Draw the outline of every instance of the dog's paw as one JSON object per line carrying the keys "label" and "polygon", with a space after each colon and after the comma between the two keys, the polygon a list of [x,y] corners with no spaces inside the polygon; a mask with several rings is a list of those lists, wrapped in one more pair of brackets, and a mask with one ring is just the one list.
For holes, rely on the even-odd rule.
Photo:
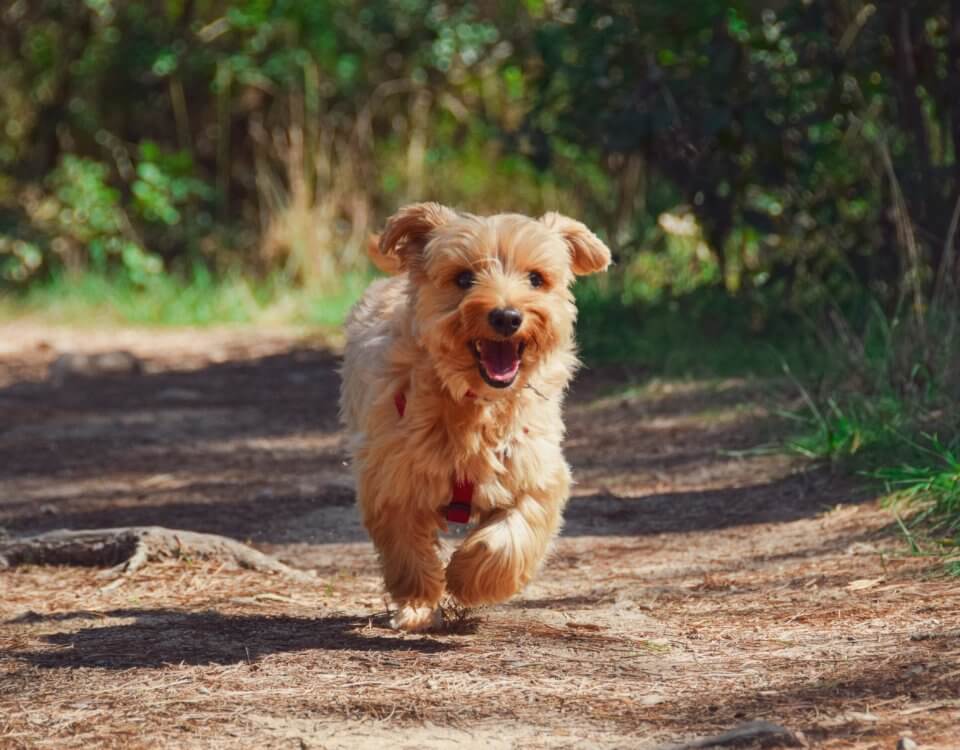
{"label": "dog's paw", "polygon": [[423,606],[417,607],[409,605],[404,605],[399,608],[391,619],[390,624],[394,629],[410,632],[418,632],[438,628],[442,623],[442,614],[438,608]]}
{"label": "dog's paw", "polygon": [[468,608],[505,601],[515,594],[523,586],[522,570],[516,569],[511,558],[493,551],[483,542],[466,543],[455,552],[446,570],[447,590],[460,605]]}

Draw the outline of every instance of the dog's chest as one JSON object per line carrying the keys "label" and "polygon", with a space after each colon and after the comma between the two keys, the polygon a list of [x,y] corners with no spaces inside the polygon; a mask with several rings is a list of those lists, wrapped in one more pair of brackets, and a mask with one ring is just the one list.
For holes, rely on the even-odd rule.
{"label": "dog's chest", "polygon": [[474,502],[478,507],[489,509],[512,505],[516,497],[543,485],[552,469],[563,463],[558,441],[563,428],[552,429],[554,420],[544,418],[545,414],[527,415],[523,409],[506,410],[487,407],[465,416],[462,412],[454,418],[448,413],[428,408],[428,403],[416,397],[399,397],[395,398],[398,428],[393,434],[393,448],[388,454],[405,462],[404,474],[419,478],[412,480],[423,495],[432,498],[428,502],[443,502],[458,482],[468,482],[474,489]]}
{"label": "dog's chest", "polygon": [[555,465],[562,462],[559,443],[555,444],[537,431],[520,423],[489,438],[463,468],[465,473],[476,485],[478,498],[482,504],[491,508],[509,506],[518,495],[528,492],[542,484]]}

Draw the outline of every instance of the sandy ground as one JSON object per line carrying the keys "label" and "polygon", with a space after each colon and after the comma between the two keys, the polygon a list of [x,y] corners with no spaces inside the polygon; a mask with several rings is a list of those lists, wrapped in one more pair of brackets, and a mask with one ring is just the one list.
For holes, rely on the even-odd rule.
{"label": "sandy ground", "polygon": [[[150,524],[227,534],[317,575],[315,586],[189,557],[153,563],[117,582],[90,568],[21,567],[0,572],[0,748],[271,748],[658,747],[709,735],[761,718],[786,727],[812,748],[890,748],[907,735],[924,748],[960,748],[960,586],[942,575],[934,561],[911,557],[889,527],[890,518],[858,484],[763,450],[783,428],[770,409],[782,397],[772,385],[747,382],[661,382],[630,389],[630,372],[585,371],[569,400],[567,453],[578,481],[562,538],[539,579],[514,601],[478,612],[444,633],[410,636],[389,631],[375,557],[358,521],[336,417],[337,359],[325,342],[293,331],[83,331],[11,323],[0,328],[0,525],[13,535],[56,529]],[[61,352],[128,349],[143,359],[144,373],[50,383],[47,368]]]}

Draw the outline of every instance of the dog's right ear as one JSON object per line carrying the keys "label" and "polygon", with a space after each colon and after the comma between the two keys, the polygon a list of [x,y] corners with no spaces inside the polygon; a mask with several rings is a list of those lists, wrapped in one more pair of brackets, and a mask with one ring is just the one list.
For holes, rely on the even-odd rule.
{"label": "dog's right ear", "polygon": [[384,255],[380,250],[380,235],[371,234],[368,238],[367,247],[368,257],[375,267],[387,275],[395,275],[401,272],[400,261],[396,256],[392,256]]}
{"label": "dog's right ear", "polygon": [[426,202],[405,206],[388,219],[379,241],[379,251],[383,256],[396,258],[401,269],[406,269],[414,257],[423,250],[432,231],[456,218],[457,214],[452,210],[438,203]]}

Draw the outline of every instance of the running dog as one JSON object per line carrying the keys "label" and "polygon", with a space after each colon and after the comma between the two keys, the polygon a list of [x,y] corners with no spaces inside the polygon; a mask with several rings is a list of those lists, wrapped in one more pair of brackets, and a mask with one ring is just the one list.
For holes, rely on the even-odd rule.
{"label": "running dog", "polygon": [[[397,607],[391,624],[405,631],[425,630],[440,623],[439,604],[445,592],[465,607],[504,601],[519,591],[537,571],[562,523],[562,512],[569,496],[571,473],[562,453],[564,393],[578,366],[573,330],[577,312],[571,288],[575,276],[606,270],[612,258],[608,247],[583,224],[555,212],[536,219],[510,213],[484,217],[460,213],[434,202],[404,206],[388,220],[374,252],[374,263],[397,274],[373,283],[349,315],[340,403],[341,416],[348,430],[362,520],[379,554],[386,587]],[[439,554],[438,532],[449,522],[476,523],[445,567]]]}

